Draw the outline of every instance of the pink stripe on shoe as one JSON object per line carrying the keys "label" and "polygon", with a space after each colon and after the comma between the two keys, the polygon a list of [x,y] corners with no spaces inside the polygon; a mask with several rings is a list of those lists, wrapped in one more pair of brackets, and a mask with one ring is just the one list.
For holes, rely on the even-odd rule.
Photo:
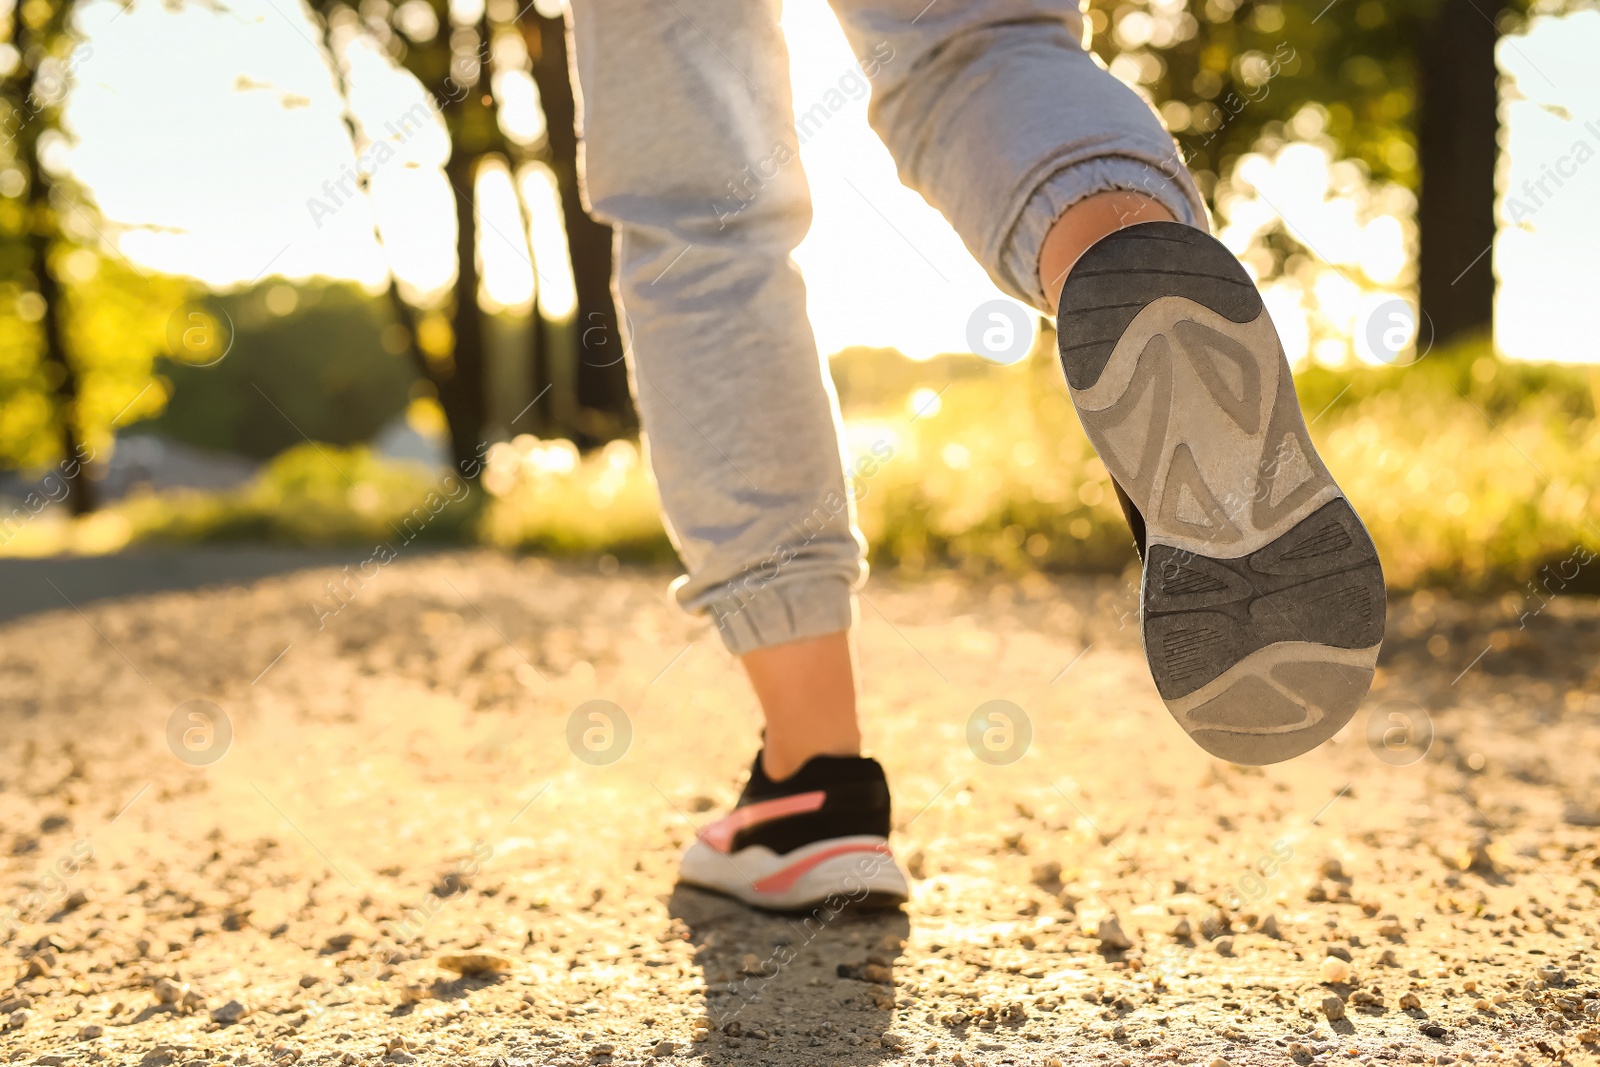
{"label": "pink stripe on shoe", "polygon": [[697,836],[711,847],[724,854],[730,850],[733,837],[742,830],[776,819],[819,810],[825,802],[826,792],[819,790],[755,803],[736,809],[727,816],[708,825]]}
{"label": "pink stripe on shoe", "polygon": [[824,850],[781,869],[753,884],[756,891],[764,893],[781,893],[788,890],[800,877],[823,862],[840,855],[855,853],[876,853],[887,859],[891,856],[887,845],[883,843],[855,843],[842,845]]}

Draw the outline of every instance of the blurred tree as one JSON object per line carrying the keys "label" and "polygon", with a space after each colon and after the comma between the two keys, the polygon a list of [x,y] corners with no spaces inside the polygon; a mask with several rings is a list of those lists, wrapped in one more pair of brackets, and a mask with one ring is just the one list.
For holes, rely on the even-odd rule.
{"label": "blurred tree", "polygon": [[[390,284],[390,303],[411,340],[414,362],[434,387],[450,428],[451,452],[458,463],[474,458],[490,432],[509,432],[509,427],[493,427],[484,314],[478,303],[481,221],[475,203],[475,182],[487,159],[504,160],[514,175],[534,159],[547,164],[555,177],[578,302],[575,323],[550,323],[535,294],[530,358],[539,379],[572,394],[545,398],[538,427],[591,446],[630,431],[635,425],[610,287],[612,231],[584,214],[578,192],[578,144],[562,17],[495,0],[472,11],[437,0],[408,0],[400,5],[363,5],[360,12],[340,0],[314,0],[341,93],[350,99],[342,55],[353,34],[364,34],[418,81],[450,137],[450,155],[443,168],[456,204],[456,279],[448,324],[448,351],[436,352],[419,330],[418,315]],[[509,80],[531,77],[545,117],[534,137],[503,120],[501,99]],[[356,114],[346,115],[357,158],[369,143]],[[533,262],[532,248],[523,242],[521,253]],[[523,219],[530,222],[530,206],[523,203]],[[513,181],[521,198],[524,182]]]}
{"label": "blurred tree", "polygon": [[7,114],[0,121],[0,465],[37,469],[52,464],[71,487],[65,503],[79,515],[95,506],[93,471],[111,450],[116,426],[160,410],[167,394],[151,374],[154,356],[166,346],[168,324],[191,290],[187,281],[141,272],[117,253],[89,196],[66,172],[58,153],[69,141],[60,124],[60,109],[79,59],[88,54],[72,28],[73,5],[65,0],[30,0],[0,13],[0,30],[15,51],[13,64],[0,86]]}
{"label": "blurred tree", "polygon": [[523,6],[519,14],[545,119],[548,162],[557,182],[576,293],[577,354],[574,440],[581,445],[594,445],[636,429],[637,419],[629,389],[620,327],[611,289],[613,258],[613,230],[590,217],[582,203],[579,174],[576,102],[569,60],[566,23],[559,10],[547,13],[537,1]]}
{"label": "blurred tree", "polygon": [[[63,236],[52,195],[53,178],[41,162],[41,141],[55,120],[59,95],[51,100],[51,79],[64,79],[63,59],[73,44],[67,34],[70,3],[32,0],[11,8],[12,42],[20,58],[6,82],[6,95],[11,114],[14,161],[23,178],[25,197],[23,224],[32,283],[29,317],[37,321],[43,378],[53,392],[55,429],[62,463],[61,473],[71,490],[66,502],[75,515],[94,509],[95,497],[87,465],[93,451],[84,443],[80,407],[80,375],[66,349],[65,303],[52,261],[54,251]],[[65,84],[53,86],[59,93]]]}
{"label": "blurred tree", "polygon": [[[534,159],[550,167],[558,192],[578,303],[574,323],[552,323],[536,299],[528,356],[538,380],[572,395],[547,396],[538,408],[540,432],[560,433],[588,446],[628,433],[636,426],[610,287],[612,234],[585,214],[578,189],[575,99],[568,70],[564,25],[559,13],[540,13],[535,6],[491,0],[463,23],[444,0],[409,0],[397,6],[363,6],[359,13],[340,0],[314,0],[342,92],[349,98],[340,56],[351,32],[364,33],[418,81],[448,131],[452,152],[443,170],[455,193],[457,221],[457,275],[449,321],[450,348],[444,359],[413,341],[414,359],[435,388],[450,428],[452,450],[459,462],[471,458],[480,447],[491,417],[484,319],[474,295],[480,287],[478,242],[482,225],[474,204],[475,180],[486,159],[504,159],[514,174]],[[546,120],[538,137],[509,136],[501,111],[504,79],[531,75]],[[415,314],[392,287],[391,302],[413,338],[419,337]],[[358,116],[348,118],[358,156],[365,147]],[[533,214],[523,205],[525,222]]]}
{"label": "blurred tree", "polygon": [[[318,17],[321,33],[320,43],[344,108],[343,116],[355,159],[360,160],[369,144],[359,119],[350,108],[350,89],[343,37],[362,30],[359,16],[350,8],[333,0],[311,0],[311,7]],[[391,264],[388,274],[385,297],[394,319],[391,325],[402,332],[404,350],[419,376],[433,385],[436,397],[444,376],[442,368],[428,360],[420,343],[417,313],[404,299]],[[354,172],[362,195],[370,197],[370,175],[357,165]],[[384,245],[382,228],[374,221],[374,237],[381,249]],[[341,22],[346,33],[341,34],[339,29]]]}
{"label": "blurred tree", "polygon": [[[1498,21],[1521,7],[1523,0],[1405,0],[1316,0],[1308,5],[1259,0],[1091,0],[1094,48],[1120,75],[1141,85],[1158,104],[1208,199],[1239,157],[1262,142],[1292,138],[1291,120],[1309,103],[1327,109],[1323,134],[1376,181],[1394,182],[1419,193],[1420,299],[1441,339],[1487,328],[1491,318],[1493,283],[1486,256],[1467,269],[1493,240],[1497,98],[1493,50]],[[1280,263],[1291,248],[1280,242],[1273,249]]]}
{"label": "blurred tree", "polygon": [[208,300],[206,311],[236,328],[226,360],[198,365],[178,359],[161,360],[157,368],[169,382],[171,397],[163,414],[143,425],[168,437],[203,448],[265,459],[308,439],[340,446],[364,442],[406,409],[415,370],[381,344],[389,309],[351,284],[291,286],[280,282]]}
{"label": "blurred tree", "polygon": [[1418,269],[1419,303],[1430,319],[1435,341],[1442,344],[1491,329],[1495,284],[1490,252],[1496,233],[1496,173],[1499,147],[1498,84],[1495,49],[1499,34],[1495,21],[1511,13],[1493,0],[1440,0],[1429,18],[1413,26],[1418,78],[1419,113],[1416,131],[1421,178],[1418,223],[1421,236]]}
{"label": "blurred tree", "polygon": [[[503,145],[496,123],[494,101],[484,80],[490,54],[483,14],[467,25],[453,24],[446,0],[408,0],[403,11],[386,4],[370,8],[364,17],[339,2],[323,5],[323,15],[330,22],[348,11],[350,22],[368,32],[382,49],[415,76],[449,133],[451,152],[443,170],[455,197],[457,230],[456,245],[457,272],[449,321],[448,351],[432,351],[420,362],[435,388],[447,422],[452,458],[458,468],[470,470],[484,442],[489,414],[482,310],[477,299],[480,286],[475,181],[484,156]],[[415,340],[418,334],[415,321],[403,322]]]}

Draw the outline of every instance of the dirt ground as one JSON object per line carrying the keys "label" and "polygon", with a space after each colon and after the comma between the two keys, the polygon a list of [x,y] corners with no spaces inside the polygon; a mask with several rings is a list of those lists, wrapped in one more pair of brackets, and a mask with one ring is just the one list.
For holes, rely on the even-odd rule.
{"label": "dirt ground", "polygon": [[529,1064],[975,1065],[1594,1062],[1599,1045],[1600,605],[1576,595],[1467,603],[1421,594],[1391,604],[1389,639],[1370,705],[1336,741],[1291,764],[1255,770],[1215,762],[1194,747],[1162,708],[1137,647],[1135,594],[1125,580],[872,583],[859,627],[868,747],[886,763],[897,801],[894,847],[915,876],[906,912],[772,917],[673,884],[677,851],[734,796],[757,737],[754,702],[707,624],[681,616],[666,598],[667,574],[469,553],[406,557],[330,593],[328,566],[242,568],[244,581],[184,590],[184,567],[217,581],[226,553],[122,561],[168,577],[134,596],[94,602],[60,565],[7,563],[0,596],[33,605],[0,626],[1,1057],[30,1063]]}

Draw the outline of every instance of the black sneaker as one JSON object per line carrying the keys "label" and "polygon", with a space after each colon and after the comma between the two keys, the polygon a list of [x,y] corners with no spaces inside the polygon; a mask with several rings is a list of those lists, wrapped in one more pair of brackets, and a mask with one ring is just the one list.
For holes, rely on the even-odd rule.
{"label": "black sneaker", "polygon": [[1072,269],[1061,292],[1058,335],[1063,368],[1084,429],[1120,490],[1143,557],[1141,625],[1144,648],[1158,690],[1178,723],[1208,752],[1236,763],[1265,764],[1285,760],[1321,744],[1349,721],[1370,686],[1385,624],[1385,588],[1373,541],[1312,446],[1278,335],[1250,278],[1227,248],[1205,233],[1176,223],[1155,222],[1128,227],[1096,243]]}
{"label": "black sneaker", "polygon": [[682,858],[679,878],[683,883],[722,893],[759,908],[781,911],[803,910],[825,903],[832,907],[895,907],[908,900],[908,882],[888,849],[890,798],[884,771],[875,759],[855,757],[816,756],[789,778],[776,782],[765,776],[759,752],[734,811],[702,829]]}

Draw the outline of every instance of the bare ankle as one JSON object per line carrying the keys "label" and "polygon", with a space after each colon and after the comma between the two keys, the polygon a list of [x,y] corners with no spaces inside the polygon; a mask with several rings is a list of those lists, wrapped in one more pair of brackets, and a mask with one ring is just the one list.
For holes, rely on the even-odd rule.
{"label": "bare ankle", "polygon": [[770,731],[764,742],[762,754],[762,768],[767,777],[775,781],[781,781],[795,774],[813,758],[819,756],[851,757],[861,755],[859,737],[855,738],[854,743],[843,741],[822,749],[803,741],[792,744],[775,744]]}
{"label": "bare ankle", "polygon": [[815,755],[858,756],[861,742],[857,721],[852,657],[847,632],[840,632],[759,649],[741,658],[765,714],[766,726],[763,767],[770,778],[781,779],[789,777]]}
{"label": "bare ankle", "polygon": [[1152,221],[1178,221],[1162,204],[1142,194],[1128,190],[1112,190],[1087,197],[1073,204],[1056,220],[1042,245],[1039,264],[1039,276],[1042,290],[1053,314],[1065,278],[1082,254],[1103,238],[1125,227]]}

